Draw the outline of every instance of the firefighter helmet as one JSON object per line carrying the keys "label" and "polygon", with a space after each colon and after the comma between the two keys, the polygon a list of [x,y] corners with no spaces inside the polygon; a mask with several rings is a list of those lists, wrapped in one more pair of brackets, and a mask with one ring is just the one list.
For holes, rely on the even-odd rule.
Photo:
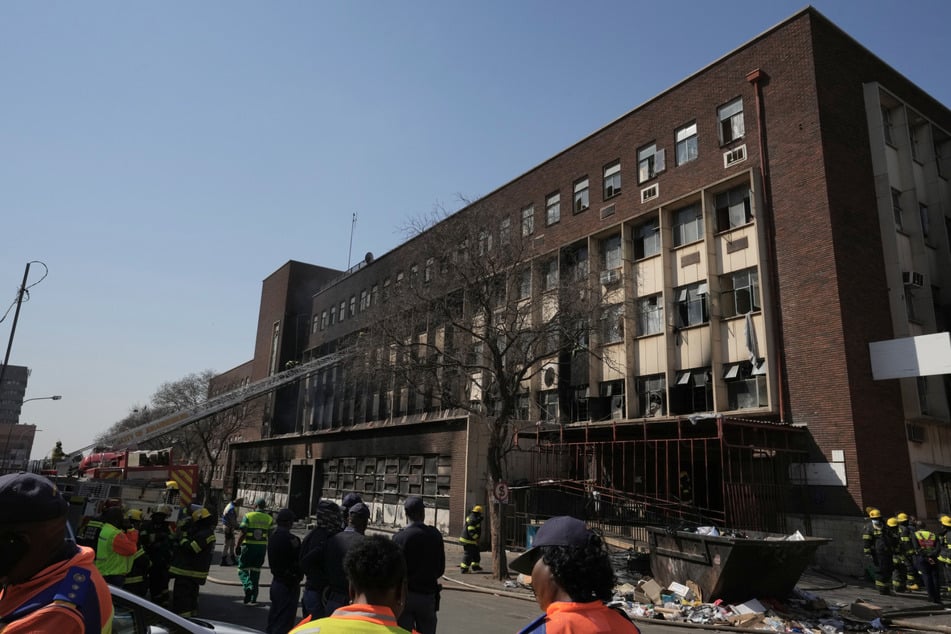
{"label": "firefighter helmet", "polygon": [[480,505],[476,505],[472,507],[471,512],[473,513],[482,514],[483,512],[483,507]]}
{"label": "firefighter helmet", "polygon": [[905,513],[903,512],[899,512],[896,516],[897,520],[900,522],[905,522],[909,520],[909,516]]}
{"label": "firefighter helmet", "polygon": [[888,526],[894,528],[898,526],[899,524],[899,520],[895,517],[889,517],[886,522]]}
{"label": "firefighter helmet", "polygon": [[872,507],[867,507],[866,510],[869,518],[874,519],[881,519],[881,512],[879,509]]}
{"label": "firefighter helmet", "polygon": [[166,489],[177,490],[179,489],[179,485],[177,481],[173,480],[170,480],[166,481]]}
{"label": "firefighter helmet", "polygon": [[192,517],[193,521],[198,521],[210,517],[210,512],[205,508],[203,507],[196,510],[192,513]]}
{"label": "firefighter helmet", "polygon": [[172,511],[171,507],[166,504],[159,504],[155,509],[152,514],[161,514],[167,516],[171,515]]}
{"label": "firefighter helmet", "polygon": [[143,517],[142,511],[138,509],[130,509],[126,515],[129,520],[136,521],[142,521]]}
{"label": "firefighter helmet", "polygon": [[947,527],[951,527],[951,517],[950,517],[946,515],[942,515],[940,518],[940,522],[943,526]]}

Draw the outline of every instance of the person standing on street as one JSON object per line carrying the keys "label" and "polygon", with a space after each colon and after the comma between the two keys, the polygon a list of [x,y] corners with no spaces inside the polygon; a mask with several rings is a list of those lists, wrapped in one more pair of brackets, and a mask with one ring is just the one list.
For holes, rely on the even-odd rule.
{"label": "person standing on street", "polygon": [[569,516],[558,516],[548,520],[537,530],[532,546],[510,564],[511,570],[531,576],[533,589],[537,603],[545,613],[521,630],[519,634],[552,632],[623,633],[640,634],[639,629],[622,613],[607,606],[606,602],[612,600],[615,577],[606,545],[600,536],[588,530],[583,521]]}
{"label": "person standing on street", "polygon": [[221,518],[221,522],[224,528],[224,543],[220,565],[227,566],[236,564],[235,548],[235,534],[239,526],[239,522],[238,513],[243,503],[243,498],[239,497],[227,504]]}
{"label": "person standing on street", "polygon": [[927,530],[923,521],[918,521],[913,537],[913,542],[915,549],[915,566],[920,574],[926,591],[931,602],[937,604],[941,604],[940,591],[940,583],[938,577],[938,564],[937,559],[940,548],[937,537],[933,532]]}
{"label": "person standing on street", "polygon": [[244,604],[257,605],[260,575],[267,553],[267,545],[269,536],[274,527],[273,519],[270,514],[265,511],[266,505],[266,500],[260,497],[255,504],[255,509],[246,514],[239,525],[239,534],[236,541],[236,552],[238,552],[238,575],[244,589]]}
{"label": "person standing on street", "polygon": [[445,571],[445,554],[443,537],[439,530],[424,523],[425,507],[423,499],[412,495],[405,500],[404,507],[409,524],[393,536],[393,541],[401,546],[406,561],[408,589],[405,606],[398,620],[400,627],[423,634],[435,634],[441,587],[438,581]]}
{"label": "person standing on street", "polygon": [[329,500],[319,500],[315,512],[315,526],[305,537],[301,545],[301,568],[306,577],[302,603],[303,612],[305,617],[309,616],[313,619],[322,618],[330,614],[324,610],[324,592],[328,584],[328,579],[323,563],[326,545],[330,538],[341,530],[339,521],[341,510],[337,504]]}
{"label": "person standing on street", "polygon": [[947,515],[941,515],[939,519],[941,526],[937,534],[939,546],[938,556],[939,580],[941,587],[941,592],[951,595],[951,518]]}
{"label": "person standing on street", "polygon": [[481,535],[481,527],[483,519],[483,508],[480,504],[472,507],[470,514],[466,518],[462,534],[459,539],[464,551],[463,560],[460,564],[461,573],[476,572],[482,570],[480,563],[481,559],[479,542]]}
{"label": "person standing on street", "polygon": [[300,567],[300,559],[301,539],[291,532],[295,516],[291,510],[284,508],[279,511],[276,517],[276,528],[268,540],[267,555],[272,575],[270,590],[270,602],[266,630],[267,634],[286,634],[295,626],[297,607],[300,596],[300,583],[303,577]]}
{"label": "person standing on street", "polygon": [[891,542],[886,532],[886,527],[882,519],[880,510],[873,507],[867,507],[868,519],[863,529],[863,553],[870,563],[874,578],[875,585],[879,593],[885,595],[891,594],[891,577],[893,561],[893,550]]}
{"label": "person standing on street", "polygon": [[102,524],[98,537],[96,551],[96,564],[108,584],[123,588],[127,572],[131,569],[133,559],[138,549],[138,532],[132,528],[125,530],[126,523],[121,504],[117,502],[108,505],[101,514],[100,519]]}
{"label": "person standing on street", "polygon": [[904,586],[907,590],[915,591],[920,589],[920,576],[915,567],[914,559],[915,555],[913,543],[913,535],[914,531],[912,518],[903,512],[899,512],[896,516],[898,523],[898,530],[901,542],[899,546],[901,556],[904,560],[902,568],[905,574],[905,581]]}
{"label": "person standing on street", "polygon": [[32,473],[14,473],[0,476],[0,508],[7,509],[0,517],[0,600],[0,629],[7,634],[112,632],[113,609],[110,591],[105,580],[94,564],[94,553],[91,548],[80,546],[66,540],[69,504],[49,479]]}
{"label": "person standing on street", "polygon": [[124,588],[137,596],[146,597],[148,588],[148,573],[150,566],[150,560],[144,549],[140,528],[142,524],[143,514],[140,509],[130,509],[126,515],[127,521],[138,534],[137,549],[131,559],[130,566],[126,576]]}
{"label": "person standing on street", "polygon": [[348,551],[358,544],[363,541],[370,514],[368,507],[359,501],[351,507],[349,513],[349,524],[347,528],[331,537],[325,548],[324,565],[328,585],[325,591],[324,608],[327,613],[331,613],[338,608],[350,602],[347,573],[344,564],[344,559]]}
{"label": "person standing on street", "polygon": [[362,499],[360,495],[355,492],[350,492],[343,497],[341,503],[341,529],[346,529],[349,524],[349,513],[351,508],[358,503],[362,503]]}
{"label": "person standing on street", "polygon": [[149,518],[142,526],[140,533],[140,541],[149,559],[150,565],[148,572],[148,587],[149,599],[154,603],[163,607],[169,607],[169,588],[170,574],[169,570],[175,549],[175,544],[169,520],[171,509],[168,505],[162,504],[155,509]]}
{"label": "person standing on street", "polygon": [[184,617],[196,616],[198,612],[198,602],[200,587],[206,583],[216,541],[215,530],[215,519],[206,508],[202,507],[193,512],[191,520],[188,524],[184,535],[180,535],[170,568],[170,575],[175,579],[172,594],[172,611]]}
{"label": "person standing on street", "polygon": [[404,605],[406,589],[406,562],[399,546],[385,536],[373,535],[354,545],[347,554],[344,563],[348,585],[349,604],[336,609],[330,616],[298,625],[290,634],[342,634],[349,633],[410,634],[396,623]]}

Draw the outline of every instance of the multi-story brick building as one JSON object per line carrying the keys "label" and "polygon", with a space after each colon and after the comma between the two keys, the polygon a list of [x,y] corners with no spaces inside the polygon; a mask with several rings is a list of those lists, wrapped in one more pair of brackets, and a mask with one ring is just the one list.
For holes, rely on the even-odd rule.
{"label": "multi-story brick building", "polygon": [[[809,7],[458,212],[456,219],[508,210],[499,230],[520,229],[536,253],[528,289],[537,302],[558,270],[582,259],[601,300],[605,325],[593,339],[587,371],[571,378],[559,362],[527,381],[523,420],[545,422],[522,432],[510,479],[564,482],[557,495],[524,494],[514,517],[575,509],[612,527],[696,513],[701,519],[749,527],[792,529],[801,525],[814,534],[843,538],[824,557],[856,568],[857,520],[867,505],[933,518],[951,510],[951,381],[944,375],[875,381],[871,369],[869,343],[947,331],[951,319],[951,112]],[[485,436],[473,415],[442,409],[438,400],[402,400],[390,384],[360,392],[333,367],[278,396],[261,421],[264,439],[235,446],[235,468],[289,477],[287,495],[304,511],[320,496],[357,488],[378,505],[378,518],[390,521],[401,495],[418,492],[433,498],[439,524],[456,531],[466,506],[483,498]],[[283,285],[279,293],[314,296],[283,312],[260,316],[253,379],[275,371],[286,360],[308,361],[333,351],[366,326],[365,319],[403,275],[438,275],[424,252],[426,233],[365,265],[312,286]]]}

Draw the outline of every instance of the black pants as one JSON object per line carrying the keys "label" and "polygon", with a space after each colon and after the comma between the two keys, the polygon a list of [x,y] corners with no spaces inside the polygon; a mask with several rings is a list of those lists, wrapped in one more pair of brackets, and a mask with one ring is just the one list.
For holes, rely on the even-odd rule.
{"label": "black pants", "polygon": [[476,544],[469,544],[463,543],[463,548],[464,552],[463,559],[461,566],[462,569],[469,569],[472,564],[475,564],[478,568],[481,561],[480,547]]}
{"label": "black pants", "polygon": [[149,570],[148,577],[149,598],[152,602],[166,608],[169,604],[169,588],[170,576],[168,566],[154,566]]}
{"label": "black pants", "polygon": [[938,576],[938,567],[925,556],[917,555],[915,558],[915,566],[921,575],[924,586],[930,600],[934,603],[940,603],[940,584]]}
{"label": "black pants", "polygon": [[198,612],[198,600],[200,588],[200,584],[199,580],[189,577],[181,576],[175,576],[172,594],[172,611],[182,616],[196,616]]}
{"label": "black pants", "polygon": [[300,587],[299,583],[290,584],[282,580],[276,578],[271,581],[269,595],[271,604],[269,609],[266,630],[267,634],[287,634],[296,624],[297,608],[300,595]]}
{"label": "black pants", "polygon": [[436,594],[427,594],[408,591],[403,611],[398,620],[399,626],[411,632],[415,631],[421,634],[435,634],[437,622],[436,609]]}

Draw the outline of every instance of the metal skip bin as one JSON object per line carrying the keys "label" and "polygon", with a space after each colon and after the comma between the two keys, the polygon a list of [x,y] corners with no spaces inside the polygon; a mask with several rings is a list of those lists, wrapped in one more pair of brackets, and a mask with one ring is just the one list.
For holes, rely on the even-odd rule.
{"label": "metal skip bin", "polygon": [[805,537],[789,540],[786,535],[747,531],[744,537],[716,536],[683,531],[669,531],[663,528],[648,527],[651,570],[656,581],[665,588],[673,582],[683,583],[688,580],[695,582],[702,591],[704,601],[724,600],[730,602],[741,602],[752,598],[785,596],[790,593],[809,564],[818,547],[832,541],[827,538]]}

